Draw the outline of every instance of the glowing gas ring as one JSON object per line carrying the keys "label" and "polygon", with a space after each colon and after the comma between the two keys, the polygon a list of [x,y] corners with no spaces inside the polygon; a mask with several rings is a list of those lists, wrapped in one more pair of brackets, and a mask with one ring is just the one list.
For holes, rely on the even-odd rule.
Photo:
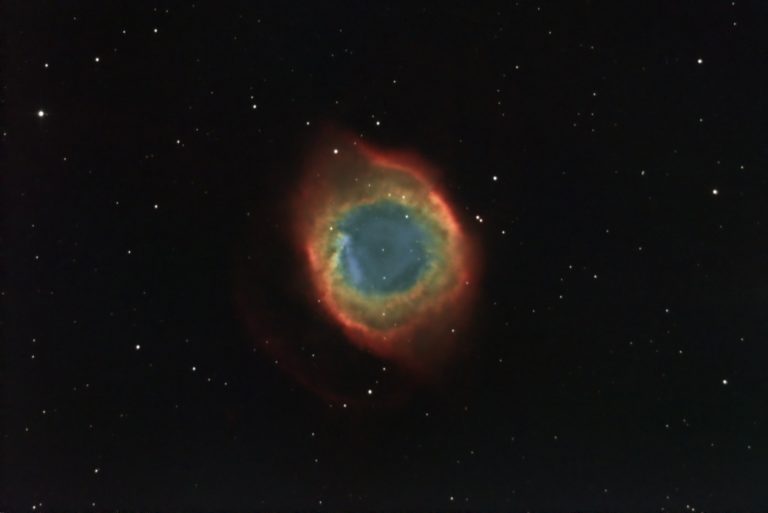
{"label": "glowing gas ring", "polygon": [[458,320],[469,297],[474,271],[471,243],[462,231],[446,200],[429,178],[429,173],[414,158],[392,156],[358,144],[350,144],[311,163],[298,203],[298,240],[306,253],[309,272],[317,300],[344,328],[354,342],[377,355],[406,361],[430,356],[430,352],[450,349],[451,341],[439,342],[440,332],[451,319]]}

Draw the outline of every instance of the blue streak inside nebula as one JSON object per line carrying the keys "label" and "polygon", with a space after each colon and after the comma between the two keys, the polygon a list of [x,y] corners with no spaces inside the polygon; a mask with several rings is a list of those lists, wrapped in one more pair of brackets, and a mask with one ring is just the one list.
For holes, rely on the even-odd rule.
{"label": "blue streak inside nebula", "polygon": [[428,254],[424,246],[428,236],[406,207],[390,200],[376,203],[355,208],[345,215],[337,227],[341,230],[340,243],[340,264],[343,276],[348,283],[363,293],[372,294],[388,294],[400,292],[410,289],[419,279],[428,264]]}

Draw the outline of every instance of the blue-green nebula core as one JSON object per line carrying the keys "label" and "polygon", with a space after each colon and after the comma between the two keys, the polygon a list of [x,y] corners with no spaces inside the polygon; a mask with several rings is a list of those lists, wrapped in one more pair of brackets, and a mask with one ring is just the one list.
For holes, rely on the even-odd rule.
{"label": "blue-green nebula core", "polygon": [[417,282],[428,264],[428,254],[426,247],[429,238],[423,227],[416,221],[415,216],[409,209],[398,203],[386,200],[352,209],[342,218],[337,227],[340,231],[340,266],[344,279],[352,286],[361,292],[368,294],[389,294],[401,292],[412,288]]}

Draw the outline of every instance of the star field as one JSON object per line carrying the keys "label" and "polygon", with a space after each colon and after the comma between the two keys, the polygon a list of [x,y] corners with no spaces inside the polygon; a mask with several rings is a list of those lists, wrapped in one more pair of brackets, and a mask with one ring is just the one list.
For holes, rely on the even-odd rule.
{"label": "star field", "polygon": [[[759,1],[659,2],[518,2],[452,5],[164,2],[146,3],[12,2],[5,9],[6,46],[2,56],[3,236],[0,504],[2,511],[688,511],[757,511],[768,507],[768,427],[765,320],[768,303],[768,166],[766,112],[768,6]],[[478,258],[457,286],[474,294],[461,315],[433,315],[425,336],[404,337],[420,356],[448,346],[453,358],[430,375],[350,341],[306,271],[308,265],[291,234],[311,151],[339,161],[361,146],[414,152],[441,171],[438,182]],[[347,211],[335,228],[342,276],[359,291],[401,293],[420,281],[431,258],[411,206],[382,203]]]}

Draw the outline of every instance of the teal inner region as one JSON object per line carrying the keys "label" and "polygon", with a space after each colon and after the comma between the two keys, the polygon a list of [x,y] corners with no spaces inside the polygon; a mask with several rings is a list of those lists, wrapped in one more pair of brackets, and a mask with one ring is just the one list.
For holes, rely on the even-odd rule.
{"label": "teal inner region", "polygon": [[408,208],[401,204],[387,200],[354,208],[345,215],[336,228],[342,233],[339,239],[340,249],[339,256],[342,275],[349,285],[366,294],[392,294],[408,290],[416,284],[427,267],[429,255],[427,249],[429,237],[424,228],[417,221]]}

